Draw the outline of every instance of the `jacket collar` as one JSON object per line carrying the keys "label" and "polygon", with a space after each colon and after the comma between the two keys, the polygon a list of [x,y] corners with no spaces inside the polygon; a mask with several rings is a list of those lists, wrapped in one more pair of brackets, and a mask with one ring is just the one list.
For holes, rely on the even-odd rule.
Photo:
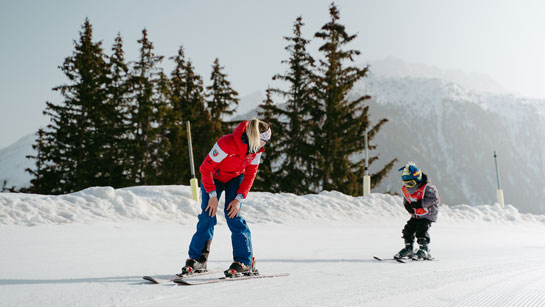
{"label": "jacket collar", "polygon": [[244,143],[243,142],[241,138],[243,134],[244,133],[245,133],[248,122],[249,121],[242,121],[236,128],[233,133],[234,142],[235,142],[237,149],[241,152],[246,152],[248,147],[248,145]]}

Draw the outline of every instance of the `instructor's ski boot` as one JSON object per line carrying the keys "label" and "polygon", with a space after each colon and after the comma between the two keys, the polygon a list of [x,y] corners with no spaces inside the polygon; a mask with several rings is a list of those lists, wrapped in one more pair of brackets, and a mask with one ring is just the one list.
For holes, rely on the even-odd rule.
{"label": "instructor's ski boot", "polygon": [[401,250],[395,255],[394,254],[394,259],[411,258],[414,256],[413,245],[412,243],[405,243],[405,248],[404,248]]}
{"label": "instructor's ski boot", "polygon": [[204,262],[200,262],[192,258],[188,258],[190,259],[187,259],[184,267],[182,268],[181,273],[175,274],[180,277],[191,275],[195,273],[202,273],[207,272],[207,266],[206,261]]}
{"label": "instructor's ski boot", "polygon": [[412,256],[413,260],[432,260],[433,258],[431,255],[429,250],[427,244],[423,244],[421,245],[420,245],[419,249],[413,257]]}
{"label": "instructor's ski boot", "polygon": [[252,263],[250,266],[243,263],[239,262],[236,261],[231,264],[228,270],[224,271],[225,276],[230,278],[234,277],[247,276],[257,275],[259,274],[258,270],[254,268],[255,261],[253,257],[252,259]]}

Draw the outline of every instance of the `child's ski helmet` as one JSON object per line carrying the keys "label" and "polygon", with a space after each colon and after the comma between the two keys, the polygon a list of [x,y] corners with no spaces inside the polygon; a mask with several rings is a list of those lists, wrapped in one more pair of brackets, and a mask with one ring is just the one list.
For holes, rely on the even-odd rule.
{"label": "child's ski helmet", "polygon": [[402,171],[401,178],[405,185],[409,187],[413,187],[414,186],[418,183],[422,181],[422,171],[413,163],[415,162],[408,162],[405,166],[399,169],[399,171]]}

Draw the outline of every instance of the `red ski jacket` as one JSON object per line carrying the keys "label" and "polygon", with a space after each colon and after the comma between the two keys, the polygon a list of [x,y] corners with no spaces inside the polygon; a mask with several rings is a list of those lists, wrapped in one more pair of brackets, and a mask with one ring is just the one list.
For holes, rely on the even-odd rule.
{"label": "red ski jacket", "polygon": [[233,133],[222,137],[218,140],[201,165],[199,169],[202,177],[202,183],[207,193],[216,190],[214,179],[225,183],[238,176],[244,173],[244,177],[237,191],[246,198],[255,178],[260,161],[261,154],[265,151],[263,147],[256,153],[248,153],[248,145],[243,142],[241,138],[246,129],[247,121],[239,124]]}

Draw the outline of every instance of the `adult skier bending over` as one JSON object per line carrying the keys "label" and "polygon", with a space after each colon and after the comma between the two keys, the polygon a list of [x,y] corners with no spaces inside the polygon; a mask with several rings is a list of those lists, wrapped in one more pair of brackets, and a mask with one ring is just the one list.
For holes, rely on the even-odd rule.
{"label": "adult skier bending over", "polygon": [[189,258],[182,269],[180,276],[206,271],[207,263],[214,231],[214,227],[217,223],[216,214],[218,207],[218,200],[225,191],[225,206],[224,210],[227,223],[231,233],[234,261],[225,273],[226,276],[255,272],[253,265],[253,253],[251,241],[251,232],[246,222],[239,214],[242,199],[246,198],[255,178],[265,144],[271,139],[271,130],[268,124],[255,118],[251,120],[240,123],[232,134],[226,135],[220,138],[213,147],[200,167],[200,171],[202,178],[201,188],[202,194],[201,213],[198,217],[197,229],[192,238],[189,248]]}
{"label": "adult skier bending over", "polygon": [[[428,182],[427,175],[422,172],[413,162],[410,162],[398,170],[403,172],[401,178],[403,182],[402,192],[404,197],[403,202],[405,209],[411,214],[411,218],[407,222],[402,232],[405,243],[405,247],[393,257],[397,259],[406,258],[410,258],[418,260],[429,260],[433,259],[428,246],[430,242],[430,237],[428,231],[431,226],[431,223],[436,221],[438,212],[439,198],[437,188]],[[418,251],[414,253],[413,245],[415,234],[419,245]]]}

